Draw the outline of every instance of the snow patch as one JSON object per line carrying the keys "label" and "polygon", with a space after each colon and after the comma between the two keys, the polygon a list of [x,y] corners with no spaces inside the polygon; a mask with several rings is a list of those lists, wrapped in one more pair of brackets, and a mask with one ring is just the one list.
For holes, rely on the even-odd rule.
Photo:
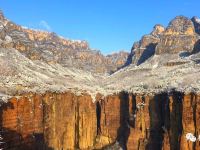
{"label": "snow patch", "polygon": [[200,19],[198,18],[194,19],[196,20],[196,22],[200,24]]}
{"label": "snow patch", "polygon": [[196,137],[191,133],[187,133],[186,135],[186,139],[192,142],[196,142]]}
{"label": "snow patch", "polygon": [[7,43],[11,43],[12,42],[12,38],[10,36],[6,35],[5,38],[5,42]]}

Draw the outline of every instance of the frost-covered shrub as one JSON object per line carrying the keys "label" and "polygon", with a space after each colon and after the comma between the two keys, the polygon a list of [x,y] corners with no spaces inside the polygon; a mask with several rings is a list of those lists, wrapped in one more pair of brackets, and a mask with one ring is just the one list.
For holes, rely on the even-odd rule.
{"label": "frost-covered shrub", "polygon": [[186,139],[192,142],[196,142],[196,137],[191,133],[187,133],[186,135]]}
{"label": "frost-covered shrub", "polygon": [[139,109],[143,108],[146,104],[144,103],[139,103],[136,105],[137,109]]}

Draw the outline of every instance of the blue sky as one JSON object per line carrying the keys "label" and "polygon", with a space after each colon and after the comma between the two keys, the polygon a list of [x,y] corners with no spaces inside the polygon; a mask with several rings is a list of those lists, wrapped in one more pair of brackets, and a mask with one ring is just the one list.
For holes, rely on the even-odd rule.
{"label": "blue sky", "polygon": [[159,23],[166,26],[171,19],[178,15],[184,15],[188,17],[196,16],[200,16],[199,8],[200,4],[200,0],[53,0],[20,0],[16,1],[6,0],[0,0],[0,9],[2,9],[6,17],[18,24],[29,27],[38,28],[55,32],[58,34],[67,38],[74,39],[87,40],[92,48],[101,50],[102,53],[106,54],[122,50],[130,51],[133,42],[139,40],[141,36],[150,32],[155,24]]}

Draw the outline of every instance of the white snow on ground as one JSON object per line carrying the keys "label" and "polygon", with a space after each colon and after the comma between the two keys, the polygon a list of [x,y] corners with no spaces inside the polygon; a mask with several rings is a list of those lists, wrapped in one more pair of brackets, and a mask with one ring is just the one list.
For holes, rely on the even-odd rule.
{"label": "white snow on ground", "polygon": [[[200,91],[200,64],[196,63],[200,58],[198,53],[188,57],[182,58],[177,54],[171,55],[167,54],[163,55],[156,55],[141,65],[139,66],[131,65],[111,75],[100,75],[73,68],[65,68],[58,64],[48,64],[38,60],[37,61],[33,61],[27,58],[15,49],[6,49],[0,48],[0,100],[5,101],[11,96],[26,92],[30,92],[45,93],[46,91],[59,92],[64,92],[69,90],[77,94],[80,94],[86,92],[90,94],[94,101],[97,93],[101,93],[104,96],[119,92],[123,90],[128,92],[139,93],[151,93],[160,92],[166,90],[175,89],[181,91],[189,92],[193,91],[198,92]],[[166,66],[166,62],[183,62],[181,65]]]}

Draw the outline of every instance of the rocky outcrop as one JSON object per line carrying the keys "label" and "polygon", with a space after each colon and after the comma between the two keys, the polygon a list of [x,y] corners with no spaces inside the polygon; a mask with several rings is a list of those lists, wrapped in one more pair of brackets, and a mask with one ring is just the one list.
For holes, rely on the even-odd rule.
{"label": "rocky outcrop", "polygon": [[175,54],[179,53],[183,51],[190,53],[195,53],[199,51],[199,35],[200,25],[199,20],[196,16],[191,19],[183,16],[178,16],[172,20],[169,24],[166,29],[161,25],[156,25],[151,33],[151,34],[143,36],[141,40],[139,42],[135,42],[132,49],[127,61],[126,64],[127,65],[132,63],[136,65],[140,65],[141,64],[147,60],[152,56],[155,54],[157,55],[168,54]]}
{"label": "rocky outcrop", "polygon": [[156,48],[156,54],[170,53],[171,54],[178,53],[182,51],[192,52],[192,51],[197,40],[197,35],[196,37],[195,29],[193,23],[190,19],[187,18],[182,16],[179,16],[177,17],[171,21],[167,28],[161,37],[161,42],[159,43],[158,44]]}
{"label": "rocky outcrop", "polygon": [[139,149],[142,150],[146,149],[151,150],[166,150],[173,149],[188,150],[192,149],[197,150],[199,149],[198,139],[194,143],[186,139],[186,134],[191,133],[198,138],[199,134],[200,130],[198,126],[199,122],[199,106],[200,96],[193,93],[186,94],[179,92],[172,91],[171,93],[163,93],[152,95],[143,95],[129,94],[125,92],[118,94],[108,96],[105,98],[101,97],[93,104],[90,96],[86,94],[81,96],[77,96],[69,92],[61,94],[55,93],[47,93],[43,95],[31,94],[31,93],[22,95],[18,98],[13,98],[6,104],[0,107],[1,114],[0,118],[1,134],[1,148],[33,149],[106,149],[114,147],[133,150]]}
{"label": "rocky outcrop", "polygon": [[138,65],[142,64],[144,62],[148,59],[155,54],[155,48],[159,41],[160,41],[160,37],[163,32],[164,32],[165,28],[161,25],[156,25],[151,33],[151,34],[143,36],[141,40],[139,42],[135,42],[132,48],[131,52],[127,61],[127,65],[131,63]]}
{"label": "rocky outcrop", "polygon": [[119,68],[125,63],[128,53],[123,52],[118,54],[110,55],[107,57],[101,54],[100,51],[94,50],[91,49],[86,41],[72,40],[66,39],[57,35],[56,33],[45,32],[45,31],[34,30],[19,26],[5,18],[1,11],[0,20],[0,47],[7,48],[14,48],[18,50],[27,57],[32,60],[41,60],[47,63],[52,64],[58,63],[65,67],[75,67],[84,70],[97,73],[110,73],[115,71]]}

